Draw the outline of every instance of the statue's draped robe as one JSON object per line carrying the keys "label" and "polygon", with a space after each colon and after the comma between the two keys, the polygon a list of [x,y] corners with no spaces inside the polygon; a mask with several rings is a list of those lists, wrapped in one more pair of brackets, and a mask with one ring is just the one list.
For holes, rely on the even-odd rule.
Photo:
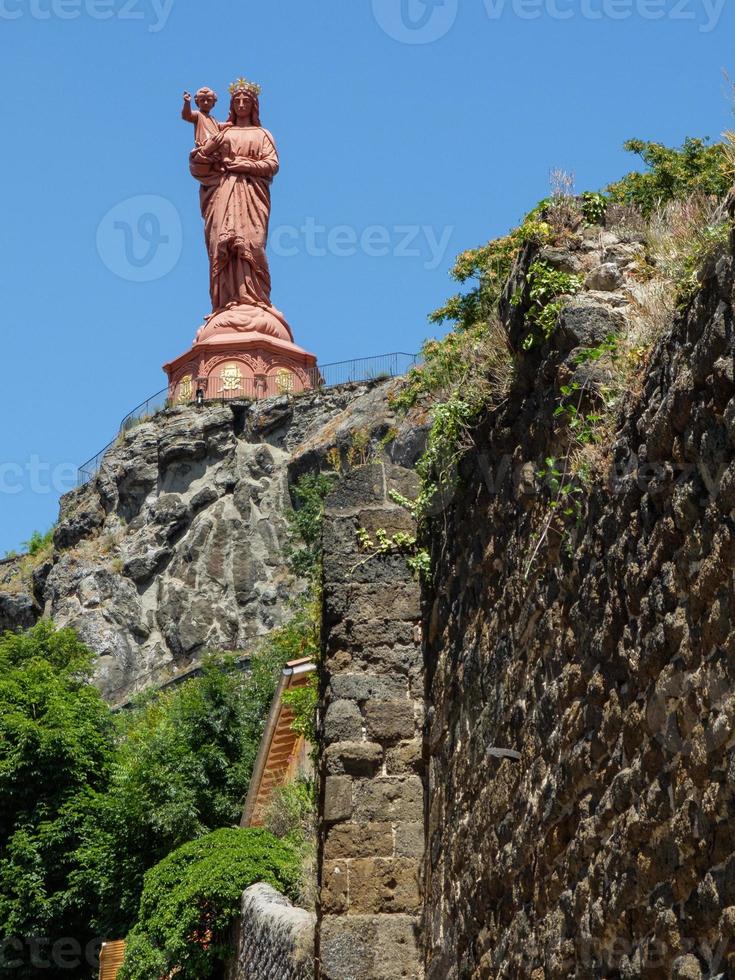
{"label": "statue's draped robe", "polygon": [[220,153],[221,159],[248,160],[250,173],[221,172],[219,165],[199,156],[196,150],[192,152],[191,163],[192,174],[201,182],[201,204],[205,227],[205,236],[210,262],[210,290],[214,314],[233,306],[255,306],[267,311],[283,324],[283,331],[276,323],[271,330],[286,339],[291,339],[291,332],[284,318],[271,304],[271,281],[266,252],[271,203],[270,185],[279,168],[279,159],[273,138],[268,131],[260,127],[233,127],[225,131]]}
{"label": "statue's draped robe", "polygon": [[195,129],[195,141],[196,147],[201,147],[212,137],[218,135],[220,129],[220,125],[214,117],[208,116],[201,111],[196,112]]}

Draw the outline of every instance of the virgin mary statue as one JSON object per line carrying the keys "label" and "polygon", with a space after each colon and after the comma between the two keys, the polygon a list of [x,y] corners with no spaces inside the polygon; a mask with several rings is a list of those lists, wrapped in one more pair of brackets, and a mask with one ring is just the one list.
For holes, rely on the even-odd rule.
{"label": "virgin mary statue", "polygon": [[220,131],[193,150],[189,157],[192,175],[201,183],[200,194],[210,266],[210,289],[213,312],[197,335],[198,341],[220,331],[254,332],[292,342],[293,336],[284,316],[271,305],[271,281],[266,251],[271,204],[270,185],[279,168],[279,159],[273,136],[261,126],[259,107],[259,87],[242,79],[230,87],[231,97],[229,118]]}

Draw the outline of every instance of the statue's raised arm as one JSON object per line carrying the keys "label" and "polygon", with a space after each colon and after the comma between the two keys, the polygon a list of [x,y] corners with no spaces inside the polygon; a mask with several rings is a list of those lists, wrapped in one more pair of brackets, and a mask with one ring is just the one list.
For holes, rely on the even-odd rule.
{"label": "statue's raised arm", "polygon": [[184,92],[181,115],[183,120],[195,125],[195,145],[199,147],[204,145],[209,139],[219,133],[221,125],[210,115],[217,101],[217,94],[210,87],[202,87],[195,93],[194,100],[197,106],[197,111],[192,110],[191,105],[192,97],[188,91]]}

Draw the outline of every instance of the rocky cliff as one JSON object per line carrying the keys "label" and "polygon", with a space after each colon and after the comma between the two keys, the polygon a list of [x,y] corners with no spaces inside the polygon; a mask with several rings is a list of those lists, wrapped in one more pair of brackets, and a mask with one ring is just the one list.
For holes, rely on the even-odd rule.
{"label": "rocky cliff", "polygon": [[529,308],[525,288],[538,248],[526,247],[500,305],[503,321],[516,355],[515,379],[506,400],[482,419],[464,459],[455,498],[433,526],[434,581],[426,596],[428,812],[424,921],[427,975],[432,978],[501,977],[550,978],[731,976],[735,965],[735,588],[735,408],[732,253],[721,255],[703,270],[698,297],[668,321],[655,348],[626,375],[627,390],[599,440],[591,440],[574,464],[568,448],[582,425],[605,426],[604,392],[623,368],[616,339],[634,328],[642,238],[596,231],[545,254],[548,265],[583,276],[588,287],[563,303],[559,324],[545,343],[523,350]]}
{"label": "rocky cliff", "polygon": [[98,656],[96,678],[105,695],[115,703],[148,686],[164,683],[195,667],[205,652],[216,650],[246,651],[255,639],[281,624],[300,585],[289,573],[284,551],[287,540],[291,482],[304,472],[320,468],[329,449],[349,447],[355,431],[365,432],[367,448],[388,434],[396,436],[395,452],[410,451],[416,436],[411,426],[394,420],[386,397],[396,381],[354,385],[255,403],[178,407],[163,411],[122,436],[106,456],[97,478],[63,498],[52,556],[22,581],[15,561],[0,569],[0,627],[25,628],[41,615],[51,616],[58,626],[71,626]]}

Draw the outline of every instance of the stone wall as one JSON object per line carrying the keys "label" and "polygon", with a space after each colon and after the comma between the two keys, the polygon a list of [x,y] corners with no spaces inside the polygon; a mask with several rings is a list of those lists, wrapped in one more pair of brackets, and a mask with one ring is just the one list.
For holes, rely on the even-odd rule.
{"label": "stone wall", "polygon": [[[580,364],[573,351],[602,343],[623,324],[635,285],[627,265],[640,244],[597,232],[600,241],[547,257],[559,266],[583,272],[588,261],[616,262],[615,293],[585,292],[568,305],[549,345],[520,355],[511,396],[474,433],[475,448],[463,462],[457,498],[437,523],[433,543],[436,577],[426,624],[427,738],[430,771],[425,913],[427,976],[436,980],[467,978],[687,978],[735,976],[735,406],[732,256],[705,270],[702,292],[686,315],[675,318],[627,398],[612,439],[583,485],[581,516],[550,511],[551,490],[540,479],[547,457],[563,458],[565,438],[555,413],[562,386],[589,386],[594,364]],[[520,349],[522,310],[506,304],[503,309],[515,349]],[[520,266],[505,300],[522,284]]]}
{"label": "stone wall", "polygon": [[243,893],[241,920],[236,931],[236,955],[228,966],[226,980],[311,980],[314,976],[314,961],[313,957],[315,917],[313,913],[294,907],[288,900],[269,885],[261,883],[252,886]]}
{"label": "stone wall", "polygon": [[420,656],[420,591],[407,566],[405,556],[396,553],[371,557],[359,548],[357,532],[363,527],[374,536],[380,527],[390,534],[412,530],[413,518],[387,497],[391,486],[411,496],[415,490],[414,473],[387,462],[366,466],[350,471],[327,500],[324,533],[324,605],[320,779],[319,891],[317,945],[318,975],[325,980],[386,980],[399,977],[417,978],[423,975],[419,954],[420,866],[424,845],[422,759],[423,683]]}

